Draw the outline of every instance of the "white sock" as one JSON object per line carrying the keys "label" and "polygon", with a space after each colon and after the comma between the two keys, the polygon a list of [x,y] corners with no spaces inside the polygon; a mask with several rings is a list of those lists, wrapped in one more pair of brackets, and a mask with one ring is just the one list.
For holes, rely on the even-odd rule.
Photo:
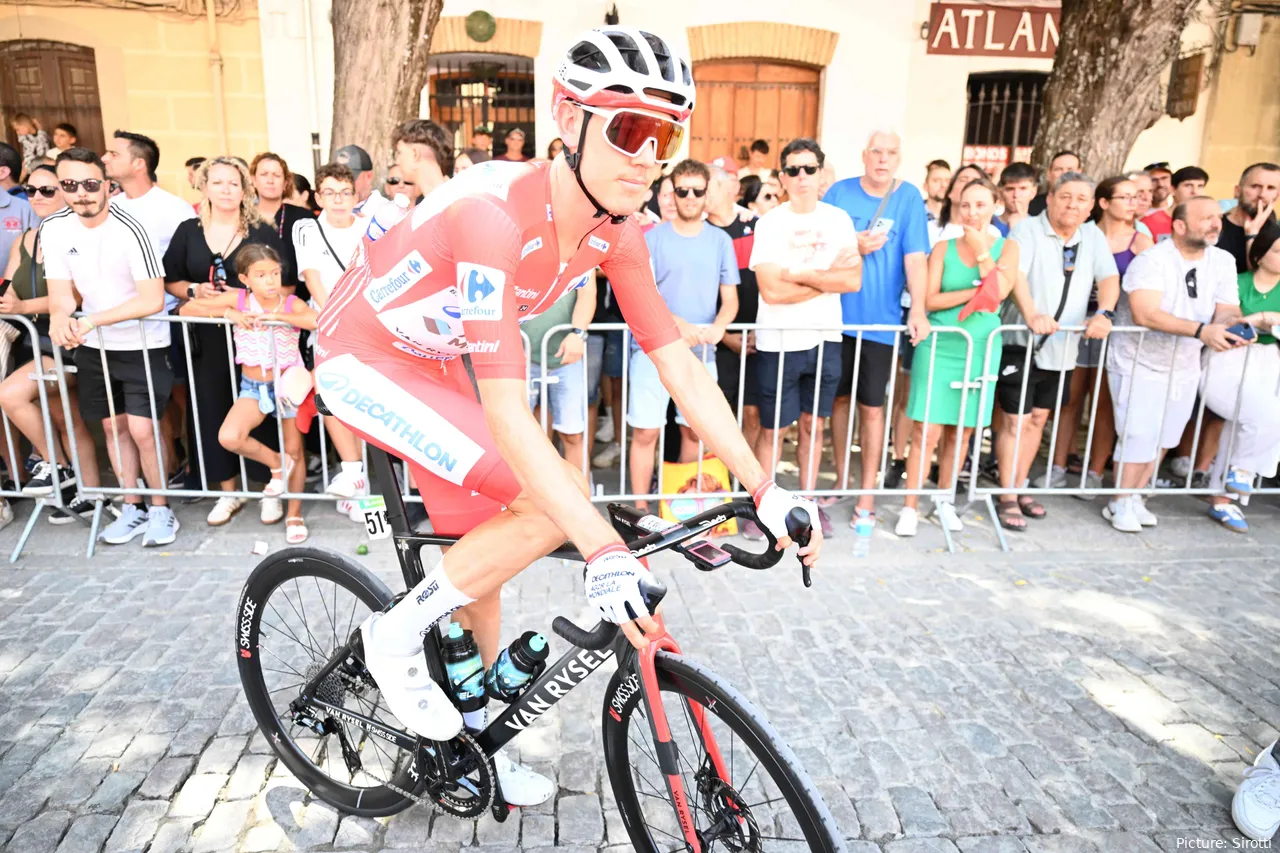
{"label": "white sock", "polygon": [[408,655],[422,650],[423,635],[446,616],[476,600],[458,590],[449,579],[442,561],[396,605],[377,622],[377,642],[393,654]]}
{"label": "white sock", "polygon": [[487,706],[474,711],[463,712],[463,718],[465,726],[469,731],[473,733],[481,731],[487,726],[488,722]]}
{"label": "white sock", "polygon": [[341,464],[341,470],[345,473],[350,473],[356,475],[360,475],[364,473],[364,463],[361,461],[348,462],[344,461]]}

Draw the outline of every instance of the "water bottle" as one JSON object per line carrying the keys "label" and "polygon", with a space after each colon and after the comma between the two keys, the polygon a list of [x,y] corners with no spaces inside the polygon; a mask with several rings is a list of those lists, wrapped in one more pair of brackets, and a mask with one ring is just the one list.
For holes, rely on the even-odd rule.
{"label": "water bottle", "polygon": [[470,631],[465,631],[460,624],[451,622],[442,646],[447,678],[460,711],[467,712],[479,710],[487,703],[484,686],[484,668],[479,651]]}
{"label": "water bottle", "polygon": [[370,218],[370,222],[366,230],[366,236],[371,241],[375,241],[383,236],[404,218],[407,214],[410,203],[408,196],[396,195],[393,200],[394,204],[381,204]]}
{"label": "water bottle", "polygon": [[869,556],[871,548],[872,535],[874,524],[868,510],[859,508],[856,512],[855,531],[855,540],[853,548],[853,555],[857,558],[865,558]]}
{"label": "water bottle", "polygon": [[503,651],[485,676],[485,689],[489,698],[504,702],[512,702],[525,685],[541,670],[549,652],[546,639],[542,634],[528,631]]}

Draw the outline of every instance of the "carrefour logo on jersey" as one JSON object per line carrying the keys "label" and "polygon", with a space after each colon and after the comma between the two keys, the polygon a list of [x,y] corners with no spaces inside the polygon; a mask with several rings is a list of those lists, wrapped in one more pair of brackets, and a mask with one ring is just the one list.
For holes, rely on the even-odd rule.
{"label": "carrefour logo on jersey", "polygon": [[487,266],[467,263],[457,263],[457,286],[461,293],[460,308],[461,319],[475,321],[495,321],[501,319],[503,299],[506,285],[504,272]]}
{"label": "carrefour logo on jersey", "polygon": [[607,253],[610,247],[610,243],[597,236],[592,235],[588,240],[588,246],[602,253]]}
{"label": "carrefour logo on jersey", "polygon": [[380,309],[408,288],[425,278],[433,270],[418,251],[414,249],[384,275],[372,278],[364,293],[366,300],[376,309]]}

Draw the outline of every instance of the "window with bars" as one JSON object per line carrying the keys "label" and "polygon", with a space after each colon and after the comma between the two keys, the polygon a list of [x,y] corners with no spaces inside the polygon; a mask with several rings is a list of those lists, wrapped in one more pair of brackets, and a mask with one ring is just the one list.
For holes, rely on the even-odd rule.
{"label": "window with bars", "polygon": [[1041,116],[1043,92],[1047,74],[1034,72],[971,73],[967,81],[967,114],[962,162],[980,164],[994,178],[1008,162],[1029,160]]}
{"label": "window with bars", "polygon": [[472,132],[477,125],[488,124],[493,126],[493,154],[505,152],[504,137],[511,129],[518,127],[526,133],[522,154],[530,158],[535,156],[534,126],[535,110],[533,64],[530,58],[500,54],[455,53],[434,55],[429,60],[428,104],[430,118],[453,133],[455,153],[471,147]]}

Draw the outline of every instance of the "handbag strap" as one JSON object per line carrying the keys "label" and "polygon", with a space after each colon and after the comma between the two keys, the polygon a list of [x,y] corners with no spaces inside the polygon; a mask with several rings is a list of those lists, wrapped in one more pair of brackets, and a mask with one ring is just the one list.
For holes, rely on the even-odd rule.
{"label": "handbag strap", "polygon": [[894,179],[889,190],[881,199],[879,204],[868,225],[868,229],[873,228],[876,222],[884,213],[891,198],[901,184],[900,179]]}
{"label": "handbag strap", "polygon": [[342,261],[333,248],[325,233],[321,219],[317,218],[316,222],[318,230],[333,259],[337,262],[342,272],[346,272],[346,264]]}
{"label": "handbag strap", "polygon": [[[1075,267],[1075,255],[1078,255],[1078,248],[1084,240],[1080,240],[1074,248],[1072,264],[1069,268],[1067,264],[1066,251],[1068,247],[1064,245],[1063,258],[1063,271],[1064,279],[1059,303],[1054,314],[1054,322],[1059,321],[1065,308],[1065,304],[1068,298],[1069,290]],[[1047,342],[1051,336],[1046,335],[1037,343],[1032,352],[1033,358]]]}

